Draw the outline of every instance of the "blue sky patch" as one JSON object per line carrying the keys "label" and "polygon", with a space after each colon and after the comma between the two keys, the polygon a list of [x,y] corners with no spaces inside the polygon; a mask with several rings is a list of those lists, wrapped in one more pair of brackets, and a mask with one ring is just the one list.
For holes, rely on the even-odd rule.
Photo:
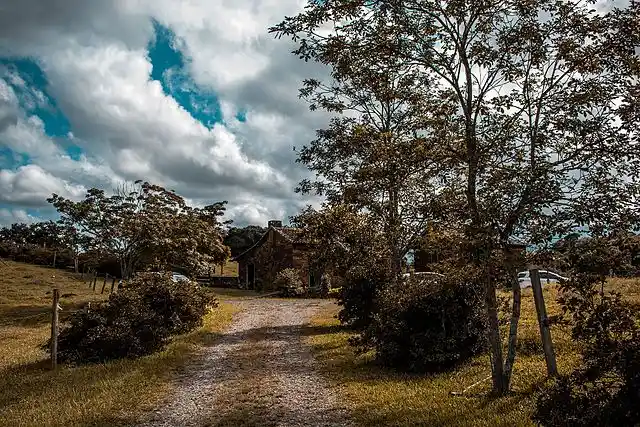
{"label": "blue sky patch", "polygon": [[214,124],[223,122],[222,112],[219,100],[215,93],[205,89],[196,84],[188,70],[188,62],[179,46],[179,40],[171,29],[154,20],[155,38],[148,45],[148,57],[152,65],[151,79],[159,81],[165,94],[174,98],[180,106],[186,110],[193,118],[199,121],[208,128],[212,128]]}
{"label": "blue sky patch", "polygon": [[0,74],[16,93],[21,107],[27,114],[37,116],[43,121],[46,134],[53,137],[65,137],[70,130],[70,123],[63,113],[58,107],[54,98],[50,96],[47,89],[48,81],[44,72],[35,60],[28,58],[0,58]]}

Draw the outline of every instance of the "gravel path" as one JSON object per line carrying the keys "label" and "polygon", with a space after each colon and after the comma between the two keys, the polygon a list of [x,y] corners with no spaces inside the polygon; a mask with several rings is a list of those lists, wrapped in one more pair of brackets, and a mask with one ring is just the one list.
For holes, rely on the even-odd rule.
{"label": "gravel path", "polygon": [[335,392],[317,372],[314,360],[303,340],[304,327],[315,312],[328,302],[320,300],[291,300],[254,299],[232,301],[243,310],[237,314],[231,326],[215,344],[204,349],[202,356],[179,374],[174,394],[150,416],[143,426],[283,426],[350,426],[347,410],[342,406]]}

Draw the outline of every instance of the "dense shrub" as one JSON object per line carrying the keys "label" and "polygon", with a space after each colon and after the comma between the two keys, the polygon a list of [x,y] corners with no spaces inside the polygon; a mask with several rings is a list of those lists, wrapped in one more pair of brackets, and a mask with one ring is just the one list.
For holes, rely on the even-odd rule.
{"label": "dense shrub", "polygon": [[372,268],[355,268],[348,271],[342,283],[338,297],[338,303],[342,308],[339,313],[338,317],[342,324],[357,330],[362,330],[366,328],[370,325],[376,310],[376,300],[378,291],[388,286],[392,280],[392,276],[388,268],[381,266]]}
{"label": "dense shrub", "polygon": [[637,307],[625,302],[620,294],[604,292],[602,285],[605,277],[587,274],[575,274],[571,281],[562,287],[563,293],[560,302],[565,312],[570,314],[573,322],[572,338],[582,344],[582,364],[569,375],[564,375],[539,395],[533,417],[539,424],[549,426],[640,426],[640,329],[640,314]]}
{"label": "dense shrub", "polygon": [[398,282],[381,291],[378,301],[378,309],[370,326],[355,343],[364,349],[373,347],[376,351],[376,357],[383,365],[414,372],[430,372],[444,370],[467,360],[484,349],[486,344],[485,337],[486,324],[484,307],[480,293],[475,291],[473,287],[452,279],[436,278],[420,278],[416,276]]}
{"label": "dense shrub", "polygon": [[567,251],[566,258],[571,269],[571,279],[562,285],[559,302],[572,326],[572,339],[579,343],[582,353],[582,364],[570,374],[562,376],[539,395],[533,417],[540,425],[557,426],[631,426],[640,425],[640,328],[640,312],[637,305],[624,300],[623,296],[615,292],[608,292],[605,287],[606,276],[609,271],[620,267],[624,261],[616,247],[612,247],[606,238],[583,239]]}
{"label": "dense shrub", "polygon": [[291,268],[287,268],[278,272],[274,281],[274,286],[277,291],[279,291],[281,296],[288,297],[296,297],[303,296],[306,292],[298,270]]}
{"label": "dense shrub", "polygon": [[172,335],[188,332],[202,325],[202,320],[208,308],[217,304],[197,284],[189,282],[174,283],[168,275],[143,274],[128,283],[127,287],[111,295],[108,301],[90,310],[78,312],[72,315],[59,334],[58,357],[61,361],[79,364],[87,363],[102,362],[112,359],[140,357],[163,349],[170,340]]}

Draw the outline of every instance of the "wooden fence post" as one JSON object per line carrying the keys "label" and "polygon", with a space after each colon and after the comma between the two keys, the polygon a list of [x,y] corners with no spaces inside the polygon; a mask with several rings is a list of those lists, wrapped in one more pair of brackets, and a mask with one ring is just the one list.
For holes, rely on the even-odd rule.
{"label": "wooden fence post", "polygon": [[547,372],[550,377],[557,376],[557,370],[556,359],[552,341],[546,309],[543,295],[541,282],[538,269],[531,269],[530,274],[535,303],[542,342],[545,355],[545,359],[547,368]]}
{"label": "wooden fence post", "polygon": [[96,287],[97,278],[98,276],[97,271],[94,272],[93,285],[93,291],[95,291]]}
{"label": "wooden fence post", "polygon": [[56,287],[53,291],[52,313],[51,332],[51,358],[52,368],[54,371],[57,367],[57,358],[58,336],[58,323],[59,319],[58,315],[59,299],[59,291]]}
{"label": "wooden fence post", "polygon": [[114,291],[114,290],[116,279],[117,278],[113,277],[112,280],[110,293],[113,293]]}
{"label": "wooden fence post", "polygon": [[108,273],[105,273],[105,274],[102,287],[101,292],[101,294],[103,294],[106,286],[108,275]]}
{"label": "wooden fence post", "polygon": [[56,264],[57,250],[54,251],[53,262],[53,268],[55,268]]}

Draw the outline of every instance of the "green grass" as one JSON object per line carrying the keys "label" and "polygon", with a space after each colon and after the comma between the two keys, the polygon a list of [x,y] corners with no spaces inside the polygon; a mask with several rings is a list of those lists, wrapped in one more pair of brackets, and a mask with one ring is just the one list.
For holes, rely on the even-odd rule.
{"label": "green grass", "polygon": [[50,371],[47,354],[38,347],[46,341],[50,333],[49,317],[51,296],[49,292],[54,286],[60,289],[61,294],[76,294],[62,299],[62,317],[87,302],[103,299],[108,295],[96,294],[73,274],[45,268],[6,261],[0,264],[0,376],[0,426],[97,426],[132,425],[141,413],[153,406],[170,390],[172,374],[190,360],[202,345],[211,345],[232,319],[235,308],[229,304],[223,303],[206,316],[204,326],[197,331],[178,337],[165,351],[135,360],[123,360],[100,365],[77,367],[60,366],[57,372]]}
{"label": "green grass", "polygon": [[[450,392],[460,392],[469,386],[488,377],[490,373],[489,356],[481,356],[451,372],[423,376],[402,374],[377,366],[373,360],[373,354],[355,355],[348,342],[351,333],[341,328],[335,317],[339,307],[334,306],[316,316],[313,320],[307,340],[329,379],[338,386],[343,396],[352,408],[355,421],[362,426],[515,426],[532,426],[530,419],[537,390],[546,382],[546,367],[540,341],[536,312],[531,289],[523,290],[522,313],[519,331],[518,353],[514,369],[511,395],[499,398],[490,398],[487,394],[491,385],[490,380],[484,381],[461,396],[453,396]],[[580,361],[577,345],[570,339],[569,330],[559,326],[553,326],[552,333],[560,373],[570,372]],[[615,279],[608,286],[623,291],[632,300],[640,300],[640,280]],[[560,308],[556,301],[558,291],[555,286],[548,286],[544,292],[548,315],[559,314]]]}

